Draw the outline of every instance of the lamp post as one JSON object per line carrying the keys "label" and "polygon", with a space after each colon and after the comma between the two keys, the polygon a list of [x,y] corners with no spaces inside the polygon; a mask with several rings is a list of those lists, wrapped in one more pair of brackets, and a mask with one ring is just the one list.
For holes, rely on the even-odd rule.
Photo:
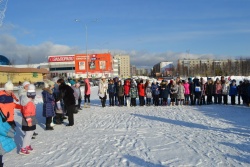
{"label": "lamp post", "polygon": [[[87,79],[89,75],[88,74],[89,69],[88,71],[89,66],[88,68],[89,65],[88,60],[88,29],[87,24],[84,25],[85,29],[85,35],[86,39],[85,37],[86,42],[85,40],[86,44],[85,43],[86,51],[86,64],[87,68],[86,66]],[[81,20],[75,19],[76,22],[81,22]],[[97,19],[94,20],[90,22],[96,22],[99,20]]]}

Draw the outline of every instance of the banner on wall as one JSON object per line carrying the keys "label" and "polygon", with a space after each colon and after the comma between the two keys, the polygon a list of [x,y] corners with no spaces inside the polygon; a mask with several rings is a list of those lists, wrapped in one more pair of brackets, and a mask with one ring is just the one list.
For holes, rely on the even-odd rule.
{"label": "banner on wall", "polygon": [[87,71],[92,74],[97,73],[108,71],[112,71],[112,58],[110,53],[101,53],[99,54],[88,54],[88,58],[86,55],[87,54],[76,54],[75,57],[75,73],[78,74],[85,74]]}

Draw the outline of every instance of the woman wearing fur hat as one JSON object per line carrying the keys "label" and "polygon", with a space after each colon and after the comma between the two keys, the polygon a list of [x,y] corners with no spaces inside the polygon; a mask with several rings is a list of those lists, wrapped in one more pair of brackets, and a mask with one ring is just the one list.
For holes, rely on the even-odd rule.
{"label": "woman wearing fur hat", "polygon": [[21,112],[23,116],[22,121],[22,130],[25,131],[25,135],[23,139],[23,143],[19,153],[21,154],[25,154],[26,155],[30,153],[30,151],[33,151],[33,149],[31,146],[31,139],[36,128],[37,121],[36,116],[36,106],[34,102],[34,99],[36,95],[35,87],[32,83],[28,86],[27,95],[25,96],[29,97],[25,99],[24,98],[22,107]]}
{"label": "woman wearing fur hat", "polygon": [[18,100],[14,94],[13,92],[14,86],[11,81],[8,81],[5,85],[3,90],[0,91],[0,109],[6,117],[7,118],[7,122],[13,127],[11,128],[15,128],[16,125],[14,121],[14,109],[21,109],[21,106],[18,104],[14,103],[14,99]]}
{"label": "woman wearing fur hat", "polygon": [[43,116],[46,117],[46,126],[45,130],[54,130],[52,126],[51,127],[52,119],[55,115],[55,100],[52,89],[54,88],[54,82],[47,80],[49,81],[45,81],[45,85],[42,92],[43,104]]}

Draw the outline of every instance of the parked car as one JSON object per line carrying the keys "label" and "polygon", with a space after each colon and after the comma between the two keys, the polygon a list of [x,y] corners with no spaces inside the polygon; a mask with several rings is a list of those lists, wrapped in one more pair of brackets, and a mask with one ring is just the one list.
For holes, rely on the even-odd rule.
{"label": "parked car", "polygon": [[44,86],[44,81],[37,81],[39,82],[35,82],[34,85],[38,88],[43,88]]}

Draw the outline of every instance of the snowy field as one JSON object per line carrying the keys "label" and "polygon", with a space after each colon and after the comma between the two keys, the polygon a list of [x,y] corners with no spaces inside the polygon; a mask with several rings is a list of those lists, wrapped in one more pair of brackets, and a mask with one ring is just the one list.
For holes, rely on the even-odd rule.
{"label": "snowy field", "polygon": [[[19,155],[18,152],[22,143],[23,133],[21,130],[21,116],[19,110],[15,111],[15,118],[17,125],[17,133],[15,139],[18,148],[5,155],[3,160],[6,167],[114,167],[123,167],[127,166],[136,167],[140,166],[145,167],[160,167],[171,166],[175,167],[179,166],[186,167],[192,166],[209,167],[250,166],[250,108],[245,106],[219,105],[187,106],[131,107],[111,107],[101,108],[100,101],[97,96],[97,87],[92,87],[91,102],[91,108],[85,109],[74,115],[76,124],[72,127],[67,127],[64,125],[56,125],[53,131],[45,131],[45,118],[42,117],[42,107],[41,90],[37,94],[36,100],[37,108],[37,117],[39,121],[36,132],[39,134],[31,143],[35,150],[29,155]],[[65,119],[65,124],[69,122]]]}

